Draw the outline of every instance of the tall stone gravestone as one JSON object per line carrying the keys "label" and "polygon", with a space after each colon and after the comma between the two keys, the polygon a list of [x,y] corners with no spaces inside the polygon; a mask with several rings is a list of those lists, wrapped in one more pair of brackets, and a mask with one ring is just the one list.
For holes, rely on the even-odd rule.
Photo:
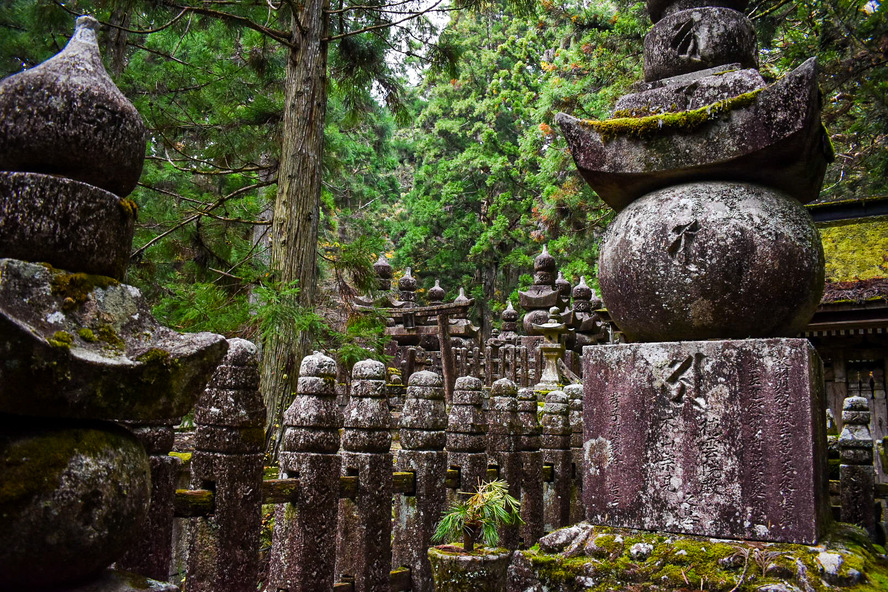
{"label": "tall stone gravestone", "polygon": [[[139,179],[145,152],[145,128],[138,113],[107,76],[100,59],[93,18],[82,17],[67,48],[43,64],[0,81],[0,485],[0,588],[20,590],[172,590],[176,588],[106,567],[121,558],[146,522],[152,478],[146,443],[152,451],[172,446],[172,430],[165,428],[190,410],[228,348],[224,337],[207,333],[181,335],[156,323],[138,289],[121,283],[129,258],[136,208],[126,197]],[[134,426],[142,441],[117,422]]]}
{"label": "tall stone gravestone", "polygon": [[618,213],[602,244],[599,277],[603,300],[616,324],[633,343],[584,348],[584,496],[587,518],[598,524],[722,537],[808,543],[816,541],[827,519],[824,419],[821,398],[821,362],[807,340],[792,338],[807,324],[823,293],[824,259],[818,232],[802,205],[817,197],[832,150],[820,121],[815,61],[810,60],[770,86],[756,70],[755,37],[742,0],[647,0],[653,27],[645,39],[645,81],[619,100],[611,120],[586,122],[560,113],[557,118],[585,181]]}

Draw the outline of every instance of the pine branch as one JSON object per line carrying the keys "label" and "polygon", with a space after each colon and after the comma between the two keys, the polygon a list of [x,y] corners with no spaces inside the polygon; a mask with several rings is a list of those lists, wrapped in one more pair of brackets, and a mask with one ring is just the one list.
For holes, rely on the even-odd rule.
{"label": "pine branch", "polygon": [[389,28],[398,25],[404,22],[418,18],[430,12],[436,12],[436,9],[444,0],[438,0],[427,8],[396,21],[390,22],[386,22],[375,25],[368,26],[361,29],[328,37],[323,40],[329,42],[343,38],[356,35],[375,30]]}
{"label": "pine branch", "polygon": [[196,6],[184,6],[165,0],[163,4],[172,8],[179,9],[205,16],[209,16],[215,18],[233,23],[256,31],[282,44],[291,49],[295,47],[290,34],[285,31],[276,30],[259,24],[245,17],[218,10]]}

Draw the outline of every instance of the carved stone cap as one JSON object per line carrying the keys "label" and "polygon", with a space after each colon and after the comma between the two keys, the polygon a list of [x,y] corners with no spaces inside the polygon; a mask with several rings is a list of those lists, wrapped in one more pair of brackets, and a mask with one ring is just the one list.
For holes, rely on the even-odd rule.
{"label": "carved stone cap", "polygon": [[388,261],[383,254],[380,254],[378,260],[374,263],[373,268],[379,278],[387,279],[391,279],[393,274],[393,270],[391,266]]}
{"label": "carved stone cap", "polygon": [[306,377],[335,378],[337,371],[337,367],[335,361],[331,358],[323,353],[316,351],[311,355],[307,356],[302,360],[300,367],[300,377]]}

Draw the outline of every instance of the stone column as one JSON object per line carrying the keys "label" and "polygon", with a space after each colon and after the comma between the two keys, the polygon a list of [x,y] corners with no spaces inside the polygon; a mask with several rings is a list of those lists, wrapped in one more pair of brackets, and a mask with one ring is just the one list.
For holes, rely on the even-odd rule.
{"label": "stone column", "polygon": [[392,491],[393,457],[391,453],[390,415],[385,396],[385,365],[377,361],[365,360],[355,364],[352,375],[351,396],[345,410],[342,449],[342,475],[358,477],[356,498],[340,500],[336,571],[342,577],[354,578],[354,592],[390,592]]}
{"label": "stone column", "polygon": [[542,454],[540,450],[541,442],[541,427],[537,412],[536,394],[532,388],[523,388],[518,390],[517,432],[518,456],[522,470],[521,481],[521,517],[524,522],[520,530],[523,547],[527,548],[533,545],[543,535],[544,511],[543,499]]}
{"label": "stone column", "polygon": [[488,426],[485,412],[483,408],[484,400],[482,389],[483,383],[479,378],[466,376],[456,380],[452,406],[449,414],[446,435],[446,444],[449,467],[459,469],[460,479],[457,489],[453,494],[451,501],[458,501],[457,491],[471,491],[486,479],[488,460],[486,451]]}
{"label": "stone column", "polygon": [[341,424],[335,389],[337,370],[335,360],[316,352],[302,360],[295,401],[284,414],[284,431],[280,457],[281,479],[299,479],[293,503],[279,504],[276,509],[268,583],[268,590],[294,592],[308,592],[333,589],[335,573],[337,516],[339,507],[339,481],[341,469],[339,428]]}
{"label": "stone column", "polygon": [[571,481],[570,508],[570,523],[576,523],[582,521],[585,516],[585,510],[582,501],[582,469],[583,459],[582,455],[583,437],[583,384],[571,384],[564,387],[563,391],[569,398],[569,423],[571,430],[570,448],[571,452],[571,463],[569,470]]}
{"label": "stone column", "polygon": [[215,510],[213,515],[195,520],[192,526],[188,564],[188,592],[254,592],[258,578],[258,554],[262,495],[265,408],[260,393],[256,346],[246,340],[231,339],[226,357],[214,374],[195,411],[195,451],[192,458],[192,489],[211,489],[215,494]]}
{"label": "stone column", "polygon": [[549,532],[573,523],[571,515],[572,465],[571,437],[572,433],[569,418],[569,408],[568,397],[564,392],[555,390],[547,393],[542,416],[542,448],[543,462],[552,466],[553,480],[544,484],[544,531]]}
{"label": "stone column", "polygon": [[[497,466],[499,470],[499,478],[508,482],[510,495],[517,499],[521,499],[521,489],[522,475],[521,458],[517,452],[518,446],[517,430],[518,426],[518,416],[517,387],[513,381],[504,378],[496,381],[491,387],[490,396],[490,407],[488,413],[488,451],[490,464]],[[518,525],[510,525],[501,527],[500,536],[500,546],[516,550],[519,545],[520,530]]]}
{"label": "stone column", "polygon": [[412,494],[400,495],[395,498],[395,521],[392,553],[394,566],[406,566],[411,569],[412,592],[433,592],[431,569],[427,556],[427,550],[431,543],[431,538],[446,504],[446,489],[444,483],[447,471],[447,453],[443,451],[446,439],[447,414],[444,403],[443,380],[439,374],[423,371],[413,374],[409,379],[406,399],[401,418],[400,441],[402,449],[397,455],[396,470],[414,473],[414,490]]}
{"label": "stone column", "polygon": [[151,500],[149,510],[138,530],[140,534],[124,555],[115,563],[118,568],[137,573],[165,582],[170,577],[172,554],[174,509],[173,502],[176,485],[176,479],[181,461],[177,458],[169,455],[173,445],[174,435],[173,424],[180,420],[176,419],[144,422],[120,422],[132,432],[143,445],[148,454],[151,473]]}
{"label": "stone column", "polygon": [[871,416],[867,400],[863,397],[849,397],[844,400],[842,418],[844,426],[839,437],[839,446],[841,458],[840,472],[841,492],[841,518],[843,522],[853,523],[865,528],[872,538],[876,533],[874,499],[873,442],[869,426]]}

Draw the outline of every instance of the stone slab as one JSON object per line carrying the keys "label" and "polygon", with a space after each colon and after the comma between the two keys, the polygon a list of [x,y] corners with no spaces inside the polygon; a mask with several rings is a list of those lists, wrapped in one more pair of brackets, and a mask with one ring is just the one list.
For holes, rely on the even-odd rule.
{"label": "stone slab", "polygon": [[803,339],[753,339],[745,340],[624,344],[584,348],[584,474],[583,491],[587,519],[596,524],[716,537],[811,544],[817,541],[828,520],[824,412],[822,404],[822,363],[810,343]]}

